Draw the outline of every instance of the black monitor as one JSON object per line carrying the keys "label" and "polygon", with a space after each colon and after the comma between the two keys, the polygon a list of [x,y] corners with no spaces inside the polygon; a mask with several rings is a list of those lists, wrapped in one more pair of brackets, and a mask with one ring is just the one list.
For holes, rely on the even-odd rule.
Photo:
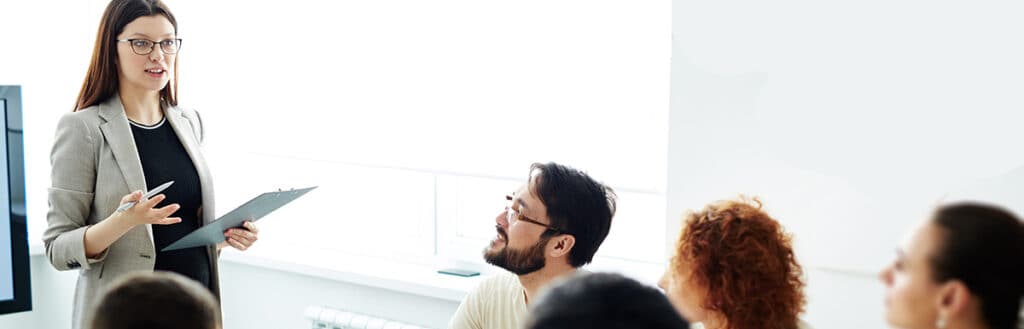
{"label": "black monitor", "polygon": [[20,86],[0,86],[0,126],[6,127],[6,134],[0,134],[0,149],[5,150],[3,159],[0,163],[0,168],[6,175],[0,174],[0,228],[0,315],[31,310],[31,297],[28,241],[25,194],[24,148],[21,91]]}

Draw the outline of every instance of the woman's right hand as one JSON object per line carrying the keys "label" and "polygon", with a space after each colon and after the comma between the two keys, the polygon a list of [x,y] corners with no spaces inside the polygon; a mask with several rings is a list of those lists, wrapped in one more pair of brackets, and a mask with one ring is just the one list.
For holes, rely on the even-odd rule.
{"label": "woman's right hand", "polygon": [[[172,204],[159,208],[153,208],[166,198],[162,193],[152,198],[137,203],[124,211],[116,211],[104,220],[96,224],[87,227],[84,239],[84,246],[86,257],[92,259],[96,259],[102,255],[105,250],[126,233],[138,225],[145,224],[166,225],[181,222],[181,217],[168,217],[180,208],[179,204]],[[143,191],[137,191],[122,197],[120,204],[141,200]]]}
{"label": "woman's right hand", "polygon": [[[167,225],[177,223],[181,221],[181,217],[168,217],[181,207],[175,203],[159,208],[153,208],[158,204],[165,199],[165,195],[160,194],[147,200],[140,201],[133,206],[121,212],[115,214],[132,226],[144,224]],[[143,191],[136,191],[121,198],[121,204],[140,200],[143,195]]]}

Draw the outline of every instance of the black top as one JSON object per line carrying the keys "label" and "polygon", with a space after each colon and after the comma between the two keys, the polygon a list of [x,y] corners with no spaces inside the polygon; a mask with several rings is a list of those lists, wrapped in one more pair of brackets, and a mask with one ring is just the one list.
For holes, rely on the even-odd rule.
{"label": "black top", "polygon": [[162,192],[167,198],[156,207],[162,207],[172,203],[178,203],[181,207],[170,216],[182,218],[181,222],[169,225],[152,225],[153,239],[157,253],[154,270],[159,270],[175,272],[191,278],[209,288],[211,279],[209,256],[205,247],[196,247],[164,252],[160,250],[202,226],[199,211],[202,201],[201,186],[197,172],[191,159],[172,127],[164,119],[155,125],[145,126],[131,121],[131,128],[140,158],[147,187],[154,188],[168,181],[176,182]]}

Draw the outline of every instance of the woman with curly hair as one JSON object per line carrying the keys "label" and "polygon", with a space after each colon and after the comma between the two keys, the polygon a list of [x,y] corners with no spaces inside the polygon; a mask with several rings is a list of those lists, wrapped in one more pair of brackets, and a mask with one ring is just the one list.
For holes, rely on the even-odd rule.
{"label": "woman with curly hair", "polygon": [[708,205],[702,211],[689,213],[684,216],[684,225],[668,269],[659,283],[678,312],[691,322],[700,322],[706,329],[796,329],[809,327],[797,318],[804,306],[802,267],[797,263],[791,244],[791,238],[778,223],[763,210],[760,201],[743,199],[722,201]]}

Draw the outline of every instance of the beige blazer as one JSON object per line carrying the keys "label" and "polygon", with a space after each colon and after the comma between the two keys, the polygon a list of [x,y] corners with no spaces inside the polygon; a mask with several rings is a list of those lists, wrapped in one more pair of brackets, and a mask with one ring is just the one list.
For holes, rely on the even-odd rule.
{"label": "beige blazer", "polygon": [[[129,272],[154,270],[156,252],[153,241],[151,225],[140,225],[130,230],[95,259],[86,258],[84,247],[84,232],[90,226],[103,220],[114,212],[123,196],[135,190],[148,190],[140,160],[130,127],[120,97],[116,94],[101,104],[64,115],[59,121],[51,154],[51,186],[48,190],[47,228],[43,235],[47,257],[57,270],[79,270],[73,310],[73,328],[81,328],[90,309],[107,283]],[[201,217],[204,225],[214,220],[214,195],[211,177],[200,149],[203,133],[201,120],[194,110],[166,105],[164,115],[192,159],[200,180],[202,197]],[[214,245],[208,248],[211,263],[211,284],[214,294],[219,297],[218,253]]]}

